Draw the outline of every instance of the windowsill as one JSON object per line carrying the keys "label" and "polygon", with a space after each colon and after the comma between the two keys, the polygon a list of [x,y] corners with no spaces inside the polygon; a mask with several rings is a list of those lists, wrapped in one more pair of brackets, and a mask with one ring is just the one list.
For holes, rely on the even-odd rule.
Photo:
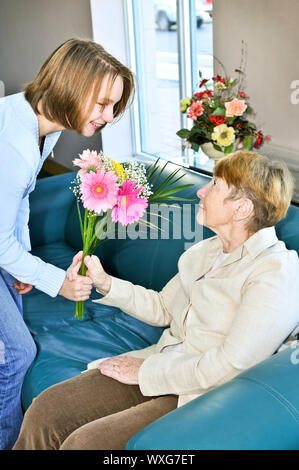
{"label": "windowsill", "polygon": [[176,157],[170,157],[166,154],[160,152],[158,155],[154,155],[143,152],[138,153],[134,155],[135,158],[140,159],[151,162],[156,160],[158,158],[172,163],[188,169],[207,175],[212,176],[215,163],[214,161],[210,159],[201,151],[197,153],[193,153],[192,151],[189,151],[189,155],[184,155]]}

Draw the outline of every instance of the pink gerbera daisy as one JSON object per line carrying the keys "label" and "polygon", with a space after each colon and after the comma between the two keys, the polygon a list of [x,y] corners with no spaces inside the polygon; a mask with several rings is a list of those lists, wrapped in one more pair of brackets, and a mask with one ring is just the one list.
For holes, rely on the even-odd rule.
{"label": "pink gerbera daisy", "polygon": [[138,198],[139,193],[144,188],[140,187],[134,190],[136,183],[130,179],[124,182],[122,186],[118,191],[117,202],[115,206],[112,211],[111,216],[113,222],[120,222],[123,227],[138,220],[142,217],[148,204],[147,198],[140,197]]}
{"label": "pink gerbera daisy", "polygon": [[87,173],[83,181],[80,185],[80,188],[82,195],[81,199],[85,208],[98,214],[102,211],[105,212],[116,204],[117,200],[117,195],[119,187],[117,183],[117,177],[112,170],[106,173],[102,170],[98,170],[100,171]]}
{"label": "pink gerbera daisy", "polygon": [[95,150],[91,151],[89,149],[82,151],[82,154],[79,154],[80,158],[77,158],[73,160],[73,164],[80,167],[81,169],[78,173],[78,174],[81,178],[83,176],[87,173],[91,171],[95,172],[101,168],[102,161],[101,158],[101,154],[98,154]]}

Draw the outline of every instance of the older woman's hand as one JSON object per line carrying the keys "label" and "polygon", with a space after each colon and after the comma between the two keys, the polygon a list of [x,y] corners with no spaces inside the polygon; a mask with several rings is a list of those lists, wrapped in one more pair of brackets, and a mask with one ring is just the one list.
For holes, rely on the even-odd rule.
{"label": "older woman's hand", "polygon": [[[111,278],[104,270],[98,257],[94,255],[90,256],[85,256],[84,261],[85,264],[88,269],[86,274],[92,281],[95,287],[105,296],[109,291],[111,286]],[[67,273],[68,279],[72,281],[76,279],[81,265],[83,254],[82,250],[75,255],[73,259],[72,265],[68,268]]]}
{"label": "older woman's hand", "polygon": [[138,373],[141,366],[145,359],[136,358],[125,355],[122,356],[117,356],[107,359],[100,363],[98,367],[99,371],[104,375],[108,376],[122,383],[132,385],[138,385]]}

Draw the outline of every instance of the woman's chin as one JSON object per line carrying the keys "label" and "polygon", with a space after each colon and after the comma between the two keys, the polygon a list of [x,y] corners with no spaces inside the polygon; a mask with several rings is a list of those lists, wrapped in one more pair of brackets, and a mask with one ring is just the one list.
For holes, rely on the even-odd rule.
{"label": "woman's chin", "polygon": [[94,135],[95,131],[94,129],[90,129],[84,128],[81,133],[82,136],[86,137],[90,137]]}
{"label": "woman's chin", "polygon": [[97,128],[90,123],[87,123],[83,128],[81,132],[81,136],[82,135],[86,137],[90,137],[94,135],[97,129]]}
{"label": "woman's chin", "polygon": [[203,211],[199,211],[196,216],[196,222],[200,225],[204,226],[204,218],[202,212]]}

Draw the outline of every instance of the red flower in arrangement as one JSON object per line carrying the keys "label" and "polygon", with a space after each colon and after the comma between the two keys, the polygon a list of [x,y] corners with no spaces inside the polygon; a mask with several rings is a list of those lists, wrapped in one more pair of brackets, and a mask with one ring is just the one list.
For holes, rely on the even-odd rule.
{"label": "red flower in arrangement", "polygon": [[248,99],[248,95],[245,94],[245,93],[240,91],[239,94],[239,96],[246,99],[247,97]]}
{"label": "red flower in arrangement", "polygon": [[213,91],[211,90],[204,90],[206,91],[198,92],[193,94],[193,97],[195,97],[199,100],[211,98],[213,95]]}
{"label": "red flower in arrangement", "polygon": [[209,117],[210,122],[214,125],[217,126],[226,123],[227,121],[223,116],[211,115]]}
{"label": "red flower in arrangement", "polygon": [[220,82],[224,84],[226,83],[224,78],[219,75],[215,75],[217,76],[212,77],[212,80],[218,82]]}
{"label": "red flower in arrangement", "polygon": [[199,88],[201,88],[204,84],[208,82],[208,79],[203,79],[200,83]]}
{"label": "red flower in arrangement", "polygon": [[192,119],[195,120],[200,116],[202,115],[204,110],[203,109],[202,103],[200,101],[196,101],[190,106],[189,111],[187,117]]}
{"label": "red flower in arrangement", "polygon": [[261,131],[258,131],[257,134],[257,138],[253,145],[253,147],[257,149],[258,148],[260,147],[263,142],[264,138],[264,137]]}

